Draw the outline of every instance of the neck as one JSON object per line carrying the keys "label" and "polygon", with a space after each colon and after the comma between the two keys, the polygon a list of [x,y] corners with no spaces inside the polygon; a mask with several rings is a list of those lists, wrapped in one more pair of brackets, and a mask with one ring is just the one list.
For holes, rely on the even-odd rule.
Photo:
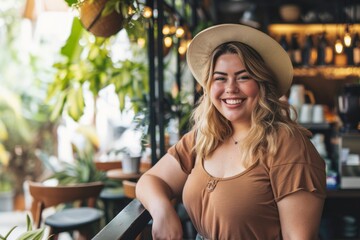
{"label": "neck", "polygon": [[234,140],[239,142],[239,141],[243,139],[247,136],[250,129],[250,125],[237,125],[233,124],[233,132],[232,137]]}

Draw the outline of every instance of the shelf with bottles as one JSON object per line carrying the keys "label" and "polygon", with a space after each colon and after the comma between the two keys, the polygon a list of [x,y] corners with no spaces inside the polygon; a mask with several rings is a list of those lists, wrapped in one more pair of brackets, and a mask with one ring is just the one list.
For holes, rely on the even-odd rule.
{"label": "shelf with bottles", "polygon": [[[304,76],[308,75],[312,76],[323,75],[328,78],[341,78],[345,76],[360,76],[360,24],[345,25],[343,24],[270,24],[268,27],[268,33],[281,44],[285,50],[287,50],[295,68],[295,76]],[[349,34],[351,40],[347,45],[343,40],[345,33]]]}

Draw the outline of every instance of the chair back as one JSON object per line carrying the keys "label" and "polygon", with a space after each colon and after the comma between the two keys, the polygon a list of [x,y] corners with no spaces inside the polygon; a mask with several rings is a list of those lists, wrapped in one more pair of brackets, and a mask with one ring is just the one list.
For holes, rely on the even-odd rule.
{"label": "chair back", "polygon": [[81,183],[75,185],[63,186],[48,186],[38,182],[28,181],[30,193],[33,199],[31,209],[31,211],[33,218],[34,223],[38,229],[41,225],[42,217],[42,213],[44,209],[64,203],[68,203],[78,201],[76,200],[86,201],[89,207],[95,207],[96,200],[104,186],[103,182]]}
{"label": "chair back", "polygon": [[[97,169],[101,171],[106,171],[114,169],[118,169],[122,168],[122,162],[121,160],[111,161],[101,161],[95,160],[95,164],[96,168]],[[150,169],[152,165],[151,162],[140,162],[140,171],[144,172]]]}
{"label": "chair back", "polygon": [[121,160],[113,161],[97,161],[96,159],[95,163],[96,169],[97,169],[101,171],[109,171],[107,170],[122,168],[122,162]]}
{"label": "chair back", "polygon": [[134,182],[127,180],[123,180],[122,183],[123,183],[124,195],[129,198],[134,199],[136,198],[136,190],[135,192],[136,186],[136,182]]}

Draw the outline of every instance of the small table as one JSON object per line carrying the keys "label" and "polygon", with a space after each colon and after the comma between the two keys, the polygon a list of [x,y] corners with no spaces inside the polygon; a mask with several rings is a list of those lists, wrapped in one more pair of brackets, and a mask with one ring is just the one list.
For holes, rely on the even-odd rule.
{"label": "small table", "polygon": [[107,171],[106,173],[108,178],[116,180],[134,180],[139,179],[143,172],[140,171],[139,173],[124,173],[122,169],[120,168],[118,169],[112,169]]}

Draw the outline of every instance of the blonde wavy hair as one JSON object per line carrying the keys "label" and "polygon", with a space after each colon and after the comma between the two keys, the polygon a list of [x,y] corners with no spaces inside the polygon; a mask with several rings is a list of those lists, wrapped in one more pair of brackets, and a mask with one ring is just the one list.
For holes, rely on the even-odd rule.
{"label": "blonde wavy hair", "polygon": [[204,82],[204,93],[200,99],[197,106],[192,115],[193,128],[196,132],[196,143],[194,149],[198,159],[205,159],[212,154],[217,147],[223,142],[233,135],[233,129],[231,123],[218,111],[212,103],[208,94],[210,91],[214,66],[218,58],[224,54],[234,54],[238,55],[244,65],[246,70],[250,77],[256,81],[259,87],[259,96],[258,101],[251,115],[251,127],[249,133],[245,139],[239,143],[242,150],[242,157],[241,161],[245,167],[248,167],[258,159],[265,157],[273,157],[279,147],[277,143],[280,129],[284,129],[288,134],[292,134],[296,130],[301,131],[304,136],[311,136],[310,132],[304,128],[298,125],[295,121],[290,118],[290,106],[288,102],[279,99],[279,94],[277,88],[277,82],[274,75],[260,56],[254,49],[247,45],[239,42],[228,42],[219,46],[214,50],[205,67],[206,72]]}

